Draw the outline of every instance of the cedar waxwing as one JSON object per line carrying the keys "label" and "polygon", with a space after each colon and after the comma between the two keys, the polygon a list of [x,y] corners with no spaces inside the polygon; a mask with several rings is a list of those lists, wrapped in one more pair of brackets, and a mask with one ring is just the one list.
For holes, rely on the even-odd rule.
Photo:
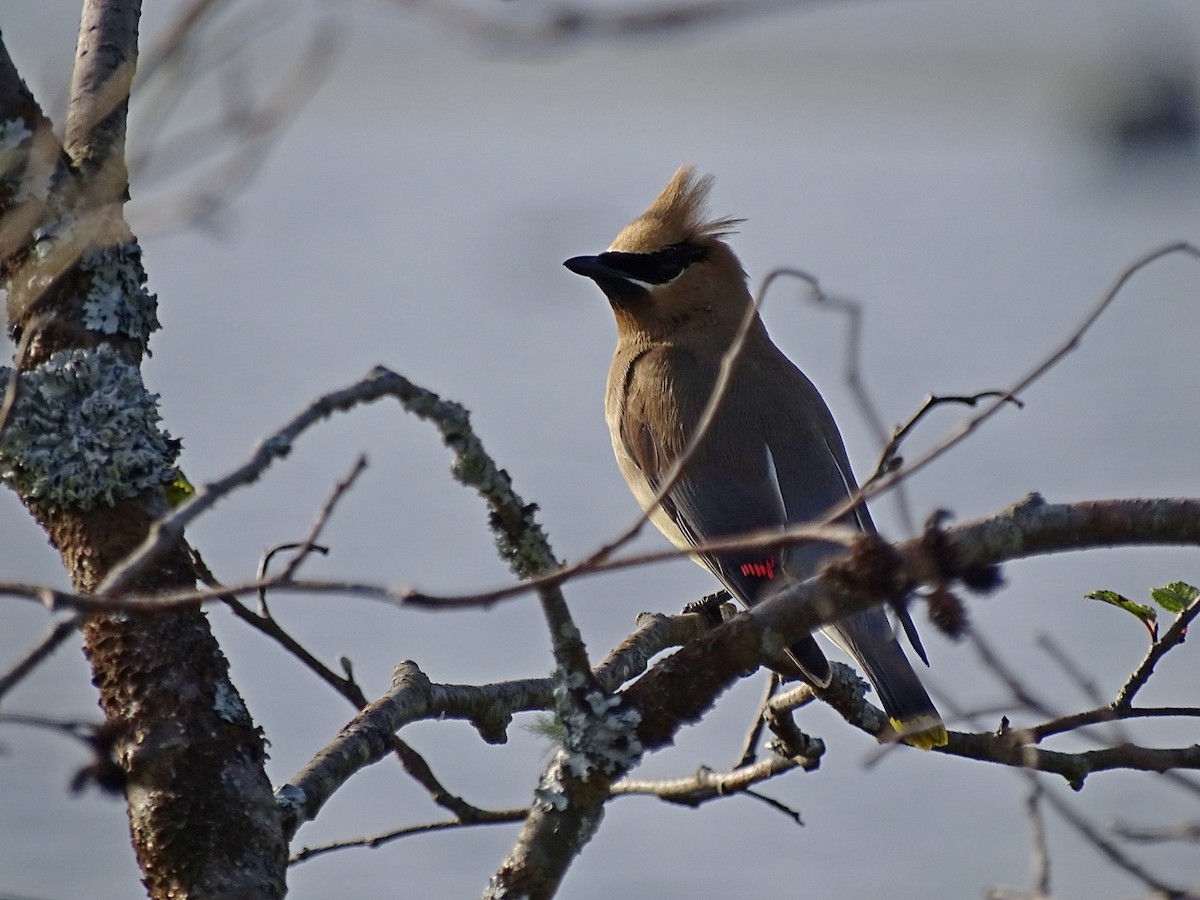
{"label": "cedar waxwing", "polygon": [[[716,383],[722,355],[733,341],[752,301],[742,265],[722,238],[740,219],[707,220],[705,206],[713,178],[682,166],[652,205],[619,233],[605,253],[566,260],[567,269],[593,279],[608,298],[617,320],[618,340],[607,383],[606,415],[619,468],[641,506],[647,509],[673,462],[688,444]],[[819,392],[773,343],[756,315],[722,401],[706,435],[651,519],[671,542],[683,549],[730,535],[819,520],[857,489],[839,431]],[[893,726],[906,742],[925,749],[947,743],[943,722],[898,643],[884,610],[878,607],[851,615],[823,631],[856,660],[873,684]],[[790,582],[812,577],[824,561],[842,550],[837,544],[806,542],[775,551],[703,553],[692,557],[711,571],[737,599],[750,606]],[[825,687],[831,678],[829,663],[811,635],[790,648],[790,658],[806,681]],[[870,532],[875,527],[862,504],[842,521]],[[926,659],[907,611],[899,611],[904,628],[920,657]]]}

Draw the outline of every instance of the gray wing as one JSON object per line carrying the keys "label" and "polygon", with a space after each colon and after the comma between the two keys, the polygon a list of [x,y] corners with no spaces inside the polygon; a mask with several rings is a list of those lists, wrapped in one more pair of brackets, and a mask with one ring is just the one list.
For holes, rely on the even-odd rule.
{"label": "gray wing", "polygon": [[[773,459],[758,423],[738,413],[742,406],[737,390],[732,390],[726,410],[721,412],[663,501],[661,509],[692,547],[724,537],[783,527],[787,518]],[[697,391],[679,392],[674,384],[665,385],[666,390],[655,390],[652,381],[645,397],[634,386],[623,399],[618,427],[621,448],[641,473],[651,491],[656,494],[686,442],[671,440],[671,434],[691,435],[700,410],[679,408],[666,411],[655,405],[664,396],[694,395]],[[751,606],[779,585],[786,566],[779,550],[742,551],[695,554],[741,602]],[[819,684],[827,684],[830,677],[827,660],[811,635],[789,649],[804,676]],[[671,357],[670,379],[687,379],[691,386],[711,384],[716,374],[702,371],[695,359],[678,351]]]}
{"label": "gray wing", "polygon": [[[819,521],[858,490],[839,431],[819,392],[804,375],[780,354],[778,359],[786,368],[776,373],[775,379],[786,379],[791,403],[773,420],[767,439],[789,524]],[[894,641],[894,634],[884,610],[877,608],[853,615],[823,631],[869,670],[872,648]],[[829,557],[842,551],[838,544],[811,542],[790,547],[785,561],[790,575],[800,581],[814,576]],[[838,521],[873,533],[875,529],[865,505],[860,505]],[[907,609],[897,613],[907,636],[921,659],[928,665],[928,661]]]}

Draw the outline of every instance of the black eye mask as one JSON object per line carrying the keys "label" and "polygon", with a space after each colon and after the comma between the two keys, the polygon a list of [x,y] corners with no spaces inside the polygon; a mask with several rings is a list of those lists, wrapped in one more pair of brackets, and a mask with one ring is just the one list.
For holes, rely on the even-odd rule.
{"label": "black eye mask", "polygon": [[667,283],[678,277],[689,266],[704,259],[707,254],[705,248],[691,242],[680,242],[651,253],[636,253],[613,251],[601,253],[597,258],[598,262],[610,270],[642,283],[658,285]]}

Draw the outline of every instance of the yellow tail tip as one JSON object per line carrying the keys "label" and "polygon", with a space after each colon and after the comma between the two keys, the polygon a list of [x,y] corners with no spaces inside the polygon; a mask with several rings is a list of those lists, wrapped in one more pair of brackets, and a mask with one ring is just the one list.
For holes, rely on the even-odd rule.
{"label": "yellow tail tip", "polygon": [[895,732],[895,737],[898,741],[922,750],[927,750],[946,745],[948,741],[948,733],[942,721],[934,717],[920,717],[906,721],[890,718],[889,723]]}

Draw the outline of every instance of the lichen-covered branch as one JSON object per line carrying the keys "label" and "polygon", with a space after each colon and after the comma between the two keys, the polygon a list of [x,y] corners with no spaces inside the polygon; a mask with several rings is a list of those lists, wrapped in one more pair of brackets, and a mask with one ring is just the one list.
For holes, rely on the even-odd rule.
{"label": "lichen-covered branch", "polygon": [[[20,354],[5,378],[0,460],[0,480],[13,489],[51,538],[81,598],[95,589],[107,571],[142,541],[152,521],[167,508],[162,486],[171,479],[178,445],[158,424],[157,397],[146,390],[138,367],[157,326],[156,299],[147,289],[139,249],[121,213],[127,191],[123,142],[128,93],[137,57],[138,1],[87,0],[79,42],[64,152],[0,44],[0,286],[7,292],[8,331],[19,340]],[[125,787],[133,843],[150,896],[283,896],[287,853],[265,769],[262,740],[229,678],[227,665],[200,609],[193,603],[153,614],[94,610],[79,626]],[[186,547],[178,535],[128,588],[143,594],[195,590],[195,577]]]}
{"label": "lichen-covered branch", "polygon": [[197,486],[194,497],[157,521],[146,542],[106,578],[100,592],[121,588],[134,578],[194,520],[232,492],[256,481],[273,463],[288,456],[295,441],[310,428],[336,413],[387,398],[398,400],[407,412],[434,423],[447,446],[455,453],[450,469],[457,480],[481,493],[492,512],[498,552],[520,578],[553,567],[556,563],[543,532],[533,517],[533,507],[525,504],[513,490],[509,476],[492,461],[471,429],[467,411],[457,403],[448,401],[383,367],[376,367],[366,377],[343,388],[324,394],[259,442],[249,458],[220,478]]}
{"label": "lichen-covered branch", "polygon": [[[556,684],[553,678],[526,679],[481,686],[434,684],[410,660],[397,665],[390,690],[366,708],[277,793],[284,812],[286,833],[292,836],[303,822],[313,819],[328,798],[358,770],[383,758],[391,749],[391,737],[404,726],[420,719],[457,719],[470,721],[488,743],[504,743],[513,713],[552,709]],[[680,645],[695,636],[703,627],[700,616],[688,614],[674,617],[654,616],[639,618],[638,629],[597,667],[596,678],[609,691],[615,691],[624,682],[644,672],[647,660],[668,647]]]}
{"label": "lichen-covered branch", "polygon": [[[115,593],[127,587],[167,547],[180,538],[187,523],[234,488],[252,481],[275,459],[286,454],[298,434],[333,412],[387,396],[397,398],[408,412],[434,423],[455,455],[451,471],[460,482],[475,489],[489,505],[491,526],[501,555],[519,577],[542,574],[558,566],[546,538],[533,516],[534,507],[525,503],[513,489],[509,475],[494,463],[471,428],[466,410],[380,366],[359,383],[320,398],[259,445],[251,459],[221,480],[200,487],[191,500],[156,523],[144,545],[108,575],[100,587],[101,593]],[[540,797],[555,793],[556,801],[545,805],[543,817],[534,813],[526,823],[526,834],[553,834],[555,842],[568,832],[580,834],[589,827],[582,824],[598,815],[606,792],[596,789],[599,775],[637,758],[641,750],[631,733],[637,715],[608,693],[594,677],[579,630],[573,622],[559,584],[542,583],[535,587],[546,619],[555,659],[555,712],[564,727],[562,756],[568,765],[543,777]],[[379,759],[379,742],[367,741],[355,745],[353,753],[338,755],[351,769]],[[310,806],[306,795],[290,797],[288,821],[293,822],[292,808]],[[563,816],[577,820],[564,827]],[[585,802],[565,802],[576,795]],[[505,866],[507,872],[519,868],[516,864]],[[543,828],[542,819],[552,822]]]}
{"label": "lichen-covered branch", "polygon": [[[1183,546],[1200,544],[1200,498],[1110,499],[1051,505],[1035,492],[994,516],[950,526],[936,525],[938,536],[943,537],[951,559],[932,560],[924,537],[896,543],[895,550],[911,569],[905,577],[914,584],[939,574],[939,569],[951,564],[958,572],[967,572],[1039,555],[1123,546]],[[518,585],[460,596],[437,597],[411,590],[406,597],[409,604],[437,608],[485,606],[523,594],[542,581],[557,583],[572,577],[641,566],[695,553],[724,552],[733,549],[771,549],[814,540],[849,543],[862,536],[841,528],[794,526],[782,531],[775,530],[730,536],[685,550],[667,549],[601,561],[583,570],[573,565],[527,585]],[[793,594],[779,594],[780,603],[788,604]]]}
{"label": "lichen-covered branch", "polygon": [[[776,755],[756,764],[741,766],[730,772],[718,773],[704,767],[692,776],[668,781],[634,781],[627,779],[612,785],[612,797],[653,796],[668,802],[697,807],[707,802],[740,793],[753,795],[752,787],[800,767],[806,770],[815,768],[824,747],[816,741],[809,755],[790,758]],[[289,862],[293,865],[331,852],[358,847],[374,849],[399,839],[437,831],[484,825],[522,822],[528,817],[530,809],[524,807],[504,810],[480,810],[469,819],[459,818],[406,826],[371,836],[342,840],[313,847],[306,847],[294,853]],[[798,821],[798,817],[791,811],[786,812]]]}
{"label": "lichen-covered branch", "polygon": [[276,792],[284,815],[285,829],[290,838],[302,822],[314,818],[326,800],[358,770],[383,758],[393,751],[392,735],[406,724],[428,718],[464,719],[473,723],[485,740],[494,743],[505,742],[508,725],[514,712],[546,709],[552,702],[553,685],[551,679],[534,679],[484,686],[432,684],[414,663],[407,661],[396,666],[390,690],[368,706],[284,786]]}

